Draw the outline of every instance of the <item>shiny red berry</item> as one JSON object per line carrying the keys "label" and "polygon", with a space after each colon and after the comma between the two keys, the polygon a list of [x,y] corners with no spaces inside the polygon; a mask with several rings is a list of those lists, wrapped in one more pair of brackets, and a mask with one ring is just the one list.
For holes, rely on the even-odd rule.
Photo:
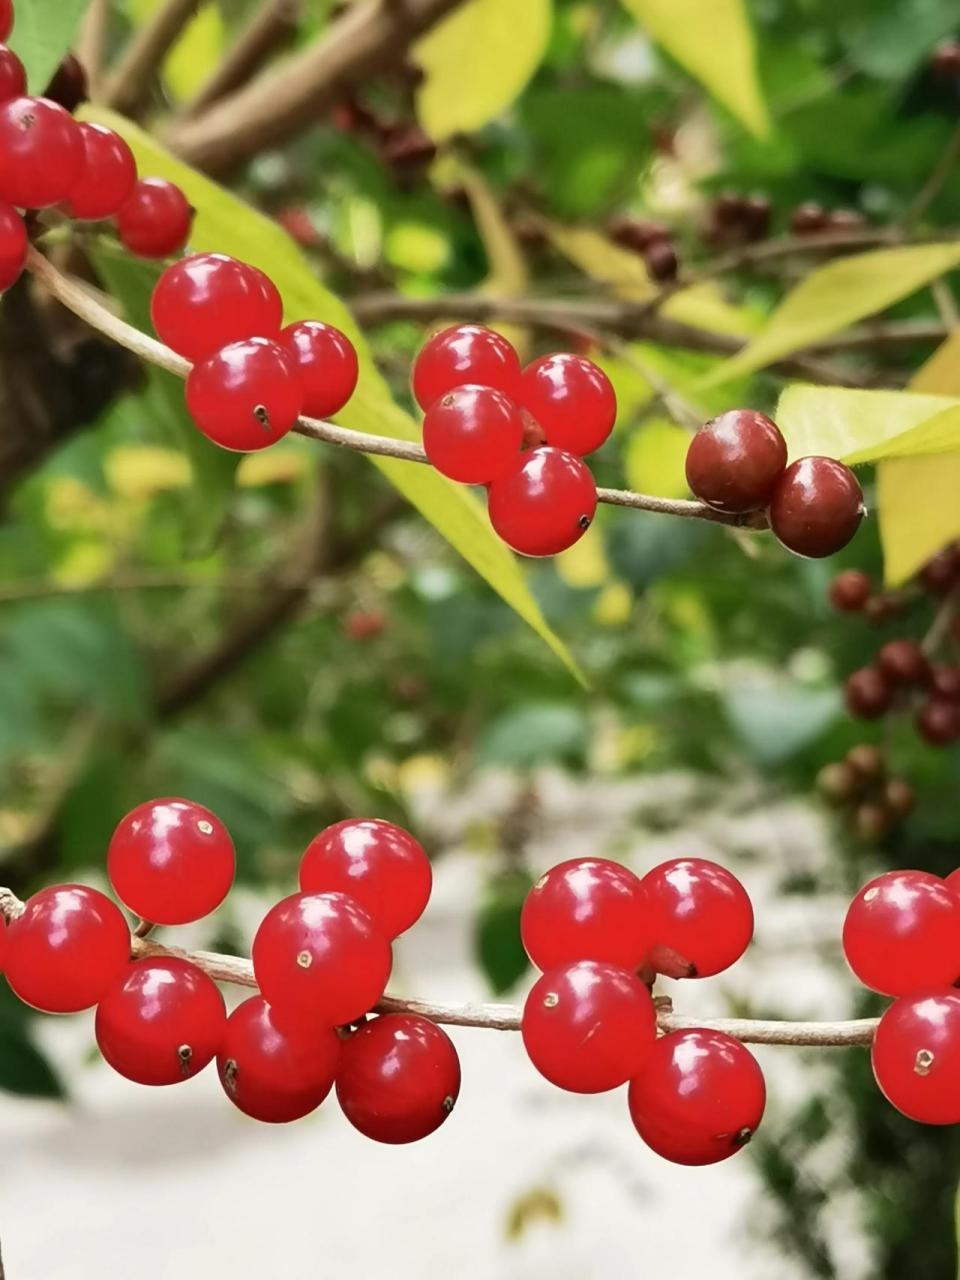
{"label": "shiny red berry", "polygon": [[551,556],[567,549],[580,539],[592,523],[597,503],[596,487],[592,474],[579,458],[558,448],[545,447],[534,449],[525,454],[519,468],[490,485],[488,497],[488,513],[495,532],[514,550],[527,556]]}
{"label": "shiny red berry", "polygon": [[115,893],[129,909],[146,920],[161,925],[179,925],[198,920],[216,909],[225,899],[235,875],[235,850],[228,831],[213,813],[195,802],[172,797],[147,801],[129,812],[119,823],[110,842],[107,857],[108,873]]}
{"label": "shiny red berry", "polygon": [[670,1033],[657,1040],[640,1075],[631,1081],[628,1096],[631,1118],[642,1139],[656,1154],[675,1163],[691,1166],[713,1164],[737,1153],[756,1132],[764,1111],[766,1096],[765,1081],[757,1060],[740,1042],[719,1031],[694,1029]]}
{"label": "shiny red berry", "polygon": [[210,977],[190,962],[176,957],[152,957],[133,962],[99,1001],[95,1024],[96,1039],[104,1059],[120,1074],[138,1084],[157,1086],[174,1084],[194,1076],[204,1069],[217,1053],[226,1028],[226,1012],[223,997]]}
{"label": "shiny red berry", "polygon": [[580,456],[591,453],[604,443],[613,429],[617,412],[616,395],[607,375],[589,359],[572,353],[557,353],[537,359],[523,371],[522,403],[542,428],[548,444]]}
{"label": "shiny red berry", "polygon": [[923,992],[897,999],[881,1017],[871,1049],[872,1066],[877,1083],[889,1103],[910,1118],[926,1124],[955,1124],[960,1122],[960,991],[929,989]]}
{"label": "shiny red berry", "polygon": [[746,512],[766,507],[787,464],[787,445],[777,425],[764,414],[745,409],[727,411],[707,423],[695,434],[689,446],[686,459],[686,477],[691,490],[700,500],[717,510],[733,513]]}
{"label": "shiny red berry", "polygon": [[844,688],[844,695],[847,708],[852,715],[861,719],[877,719],[884,715],[891,705],[892,691],[890,684],[883,672],[871,666],[857,670],[847,678]]}
{"label": "shiny red berry", "polygon": [[577,962],[547,971],[534,985],[524,1005],[521,1028],[524,1045],[532,1064],[547,1080],[561,1088],[578,1093],[594,1093],[616,1088],[641,1073],[656,1038],[656,1015],[648,989],[633,973],[612,965],[591,960]]}
{"label": "shiny red berry", "polygon": [[935,697],[924,704],[916,713],[916,725],[918,733],[931,745],[941,747],[951,745],[960,738],[960,706],[957,702]]}
{"label": "shiny red berry", "polygon": [[931,595],[946,595],[960,579],[960,549],[954,544],[950,544],[935,555],[924,565],[919,574],[921,583]]}
{"label": "shiny red berry", "polygon": [[686,976],[702,978],[715,975],[730,967],[745,951],[753,935],[754,917],[750,899],[739,880],[722,866],[705,859],[687,858],[668,861],[652,869],[642,880],[648,902],[650,933],[653,945],[687,961],[695,970]]}
{"label": "shiny red berry", "polygon": [[952,984],[960,975],[960,900],[939,877],[920,871],[891,871],[878,876],[859,891],[849,906],[843,928],[843,948],[848,964],[860,981],[869,988],[886,995],[898,996]]}
{"label": "shiny red berry", "polygon": [[380,819],[349,819],[324,829],[307,847],[300,865],[300,888],[305,893],[334,891],[347,894],[363,907],[390,940],[407,930],[420,918],[429,900],[432,884],[432,868],[424,849],[412,835],[398,826]]}
{"label": "shiny red berry", "polygon": [[420,351],[413,368],[413,391],[420,408],[426,411],[439,398],[456,387],[469,383],[493,387],[514,399],[519,399],[521,376],[519,359],[512,345],[498,333],[481,325],[469,324],[449,328],[432,336]]}
{"label": "shiny red berry", "polygon": [[455,481],[466,484],[489,484],[515,470],[520,464],[525,428],[521,409],[512,399],[492,387],[468,384],[443,393],[426,411],[423,422],[423,445],[429,461],[440,473]]}
{"label": "shiny red berry", "polygon": [[173,264],[164,271],[154,289],[151,306],[154,327],[161,340],[192,362],[214,353],[231,343],[253,337],[277,339],[282,319],[282,302],[274,285],[259,269],[223,254],[204,253],[190,256]]}
{"label": "shiny red berry", "polygon": [[146,259],[161,259],[179,252],[188,241],[195,212],[179,187],[161,178],[151,177],[138,180],[131,193],[116,215],[117,234],[122,244],[129,252]]}
{"label": "shiny red berry", "polygon": [[266,448],[287,434],[297,422],[302,408],[303,391],[293,358],[285,348],[265,338],[254,337],[232,343],[195,364],[186,381],[186,402],[191,418],[202,433],[217,444],[232,451],[251,452]]}
{"label": "shiny red berry", "polygon": [[602,858],[581,858],[562,862],[545,873],[527,895],[522,911],[520,925],[523,944],[532,962],[543,971],[583,959],[602,961],[633,971],[645,961],[650,944],[646,897],[639,878],[622,864]]}
{"label": "shiny red berry", "polygon": [[25,265],[28,251],[28,239],[25,225],[22,216],[11,206],[0,202],[0,292],[4,292],[14,284],[21,275]]}
{"label": "shiny red berry", "polygon": [[12,31],[14,24],[14,10],[12,0],[0,0],[0,41],[6,41]]}
{"label": "shiny red berry", "polygon": [[422,1016],[397,1014],[381,1016],[365,1023],[343,1043],[336,1081],[338,1101],[348,1121],[364,1135],[382,1143],[401,1144],[419,1140],[434,1132],[447,1119],[457,1101],[461,1080],[460,1062],[452,1041],[442,1029]]}
{"label": "shiny red berry", "polygon": [[290,325],[281,332],[280,341],[295,361],[303,389],[303,413],[314,418],[327,418],[339,412],[349,401],[357,385],[359,370],[357,353],[349,339],[336,327],[317,321],[302,321]]}
{"label": "shiny red berry", "polygon": [[26,91],[26,73],[22,63],[15,53],[4,45],[0,45],[0,102],[4,102],[24,95]]}
{"label": "shiny red berry", "polygon": [[811,558],[823,558],[840,550],[852,539],[860,524],[865,510],[860,486],[851,469],[831,458],[814,456],[799,459],[787,468],[776,487],[770,503],[769,514],[771,528],[781,544],[796,554]]}
{"label": "shiny red berry", "polygon": [[919,644],[909,639],[899,639],[890,641],[881,647],[877,655],[877,665],[887,679],[891,684],[904,686],[925,684],[929,676],[929,664]]}
{"label": "shiny red berry", "polygon": [[218,1071],[225,1093],[238,1109],[254,1119],[268,1123],[287,1123],[301,1118],[312,1112],[324,1101],[333,1085],[340,1053],[340,1041],[335,1029],[313,1025],[300,1028],[279,1025],[269,1004],[262,997],[256,996],[245,1001],[234,1010],[227,1021],[217,1058]]}
{"label": "shiny red berry", "polygon": [[80,128],[74,119],[60,106],[44,99],[22,96],[0,104],[0,154],[4,158],[0,170],[0,198],[13,205],[28,209],[39,209],[58,204],[69,196],[82,170],[84,152]]}
{"label": "shiny red berry", "polygon": [[859,570],[852,569],[843,571],[834,577],[829,587],[829,599],[832,606],[840,612],[854,613],[862,611],[871,595],[871,585],[869,577]]}
{"label": "shiny red berry", "polygon": [[64,208],[70,217],[80,220],[96,221],[114,215],[130,196],[137,178],[137,166],[132,152],[125,140],[112,130],[97,124],[81,123],[79,127],[84,149],[84,161],[79,177],[73,186]]}
{"label": "shiny red berry", "polygon": [[352,1023],[371,1010],[382,997],[390,974],[392,959],[389,941],[371,917],[352,897],[336,892],[291,895],[274,906],[264,918],[254,938],[252,956],[255,975],[262,994],[285,1024],[335,1026]]}
{"label": "shiny red berry", "polygon": [[15,994],[27,1004],[49,1013],[72,1013],[94,1006],[127,966],[130,953],[129,927],[118,907],[102,893],[89,887],[69,884],[42,889],[28,900],[24,913],[9,926],[6,966],[7,979]]}

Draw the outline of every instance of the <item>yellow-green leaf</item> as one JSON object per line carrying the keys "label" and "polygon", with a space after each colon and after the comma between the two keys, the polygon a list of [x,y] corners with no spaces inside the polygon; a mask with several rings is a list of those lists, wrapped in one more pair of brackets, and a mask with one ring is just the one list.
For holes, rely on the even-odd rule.
{"label": "yellow-green leaf", "polygon": [[[283,296],[286,320],[313,318],[334,324],[349,336],[358,351],[361,373],[356,395],[336,419],[348,428],[410,440],[419,439],[419,425],[395,403],[387,385],[376,368],[368,346],[346,306],[317,279],[308,261],[283,229],[237,197],[173,157],[149,135],[124,118],[102,108],[86,106],[83,117],[109,125],[123,135],[134,150],[141,172],[177,182],[197,211],[190,244],[193,249],[227,252],[268,272]],[[568,650],[546,622],[526,582],[518,562],[493,533],[482,506],[467,488],[450,483],[430,467],[380,457],[370,459],[391,482],[542,638],[576,676],[583,679]]]}
{"label": "yellow-green leaf", "polygon": [[845,327],[885,309],[960,264],[960,245],[955,243],[908,246],[876,250],[832,262],[812,272],[782,300],[757,338],[708,376],[704,385],[716,384],[745,373],[754,372],[798,350],[824,341]]}
{"label": "yellow-green leaf", "polygon": [[762,137],[770,133],[770,121],[757,74],[755,37],[743,0],[623,0],[626,7],[664,49],[692,75],[753,134]]}
{"label": "yellow-green leaf", "polygon": [[899,455],[943,453],[960,447],[960,400],[951,397],[893,391],[863,390],[795,384],[783,390],[775,416],[787,441],[791,458],[813,454],[826,454],[854,465]]}
{"label": "yellow-green leaf", "polygon": [[636,490],[667,498],[681,498],[689,494],[685,473],[685,461],[691,433],[665,419],[652,419],[636,430],[627,444],[624,456],[625,473],[629,485]]}
{"label": "yellow-green leaf", "polygon": [[553,0],[469,0],[442,21],[414,46],[414,57],[425,74],[416,96],[417,114],[424,129],[437,141],[481,128],[502,113],[519,96],[541,62],[549,40],[553,18]]}
{"label": "yellow-green leaf", "polygon": [[52,77],[63,56],[68,50],[89,0],[22,0],[16,7],[16,21],[8,43],[24,64],[29,92],[35,94],[42,93]]}

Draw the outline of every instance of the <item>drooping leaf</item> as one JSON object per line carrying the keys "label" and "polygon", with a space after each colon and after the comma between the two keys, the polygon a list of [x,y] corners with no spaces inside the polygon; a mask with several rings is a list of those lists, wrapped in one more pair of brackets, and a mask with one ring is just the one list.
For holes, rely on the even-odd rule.
{"label": "drooping leaf", "polygon": [[731,682],[723,692],[722,699],[726,715],[745,748],[761,763],[771,765],[784,761],[818,737],[842,712],[840,696],[834,688],[810,688],[785,678],[770,675]]}
{"label": "drooping leaf", "polygon": [[424,129],[438,142],[458,133],[475,131],[494,119],[514,102],[535,72],[546,50],[553,21],[553,0],[471,0],[456,9],[415,45],[413,54],[425,77],[416,94],[417,115]]}
{"label": "drooping leaf", "polygon": [[791,457],[825,454],[853,464],[870,462],[891,456],[945,452],[960,447],[960,401],[951,397],[892,391],[865,390],[792,384],[782,392],[775,417],[788,443]]}
{"label": "drooping leaf", "polygon": [[498,878],[491,886],[479,910],[474,925],[474,947],[477,960],[495,994],[501,995],[510,990],[529,968],[529,962],[520,937],[520,915],[524,900],[532,885],[531,877],[521,870]]}
{"label": "drooping leaf", "polygon": [[27,0],[17,4],[14,29],[9,40],[9,45],[22,61],[26,70],[28,90],[35,94],[43,93],[64,55],[69,49],[89,0]]}

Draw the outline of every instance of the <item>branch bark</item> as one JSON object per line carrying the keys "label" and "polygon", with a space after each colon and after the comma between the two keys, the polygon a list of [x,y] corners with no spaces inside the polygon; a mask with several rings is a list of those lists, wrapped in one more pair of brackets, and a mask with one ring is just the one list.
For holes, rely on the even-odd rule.
{"label": "branch bark", "polygon": [[107,79],[101,96],[105,104],[133,118],[148,99],[157,72],[183,30],[204,0],[166,0],[152,17],[136,32],[111,75]]}
{"label": "branch bark", "polygon": [[192,119],[209,109],[213,104],[248,83],[274,53],[283,47],[296,30],[302,8],[302,0],[265,0],[196,95],[183,109],[178,118],[182,120]]}

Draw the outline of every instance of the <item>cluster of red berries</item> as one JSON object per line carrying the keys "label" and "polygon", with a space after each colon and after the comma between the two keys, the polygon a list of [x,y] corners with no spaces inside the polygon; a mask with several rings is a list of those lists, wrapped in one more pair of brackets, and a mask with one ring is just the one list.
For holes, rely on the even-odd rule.
{"label": "cluster of red berries", "polygon": [[895,999],[881,1017],[872,1045],[872,1064],[877,1084],[890,1103],[909,1118],[925,1124],[960,1124],[960,994],[955,985],[960,974],[960,871],[944,879],[922,871],[904,870],[884,873],[864,886],[850,904],[843,927],[843,949],[848,963],[859,980],[871,990]]}
{"label": "cluster of red berries", "polygon": [[197,427],[210,439],[226,449],[248,452],[267,448],[289,432],[302,414],[321,419],[340,411],[353,394],[358,378],[358,359],[354,347],[339,329],[318,321],[302,321],[283,327],[283,304],[278,290],[268,276],[255,267],[220,253],[201,253],[181,259],[164,270],[154,289],[151,306],[154,328],[162,341],[194,364],[186,383],[186,405]]}
{"label": "cluster of red berries", "polygon": [[523,1044],[532,1063],[545,1078],[562,1089],[587,1094],[611,1090],[629,1082],[629,1109],[635,1127],[648,1146],[667,1160],[689,1165],[712,1164],[734,1154],[749,1140],[761,1120],[765,1102],[764,1078],[756,1060],[740,1042],[714,1030],[693,1028],[657,1036],[657,1016],[648,985],[658,972],[685,978],[708,977],[727,969],[743,954],[753,935],[753,910],[741,882],[722,867],[702,859],[677,859],[657,866],[641,879],[622,865],[599,857],[562,862],[546,873],[528,894],[521,915],[521,938],[532,963],[543,971],[525,1001],[521,1025]]}
{"label": "cluster of red berries", "polygon": [[513,549],[528,556],[552,556],[572,546],[588,529],[596,512],[597,494],[595,480],[582,458],[602,445],[613,429],[617,411],[616,396],[607,376],[590,359],[570,353],[548,354],[522,369],[516,350],[503,336],[481,325],[462,325],[441,331],[428,340],[415,361],[412,381],[415,398],[424,411],[423,444],[430,463],[445,476],[460,483],[487,486],[489,516],[495,532]]}
{"label": "cluster of red berries", "polygon": [[863,743],[850,748],[843,759],[823,766],[817,778],[818,789],[825,800],[846,813],[859,837],[867,842],[875,842],[886,836],[893,827],[911,813],[916,803],[916,791],[905,778],[889,773],[883,751],[873,744]]}
{"label": "cluster of red berries", "polygon": [[[261,994],[244,1001],[228,1017],[221,994],[210,976],[187,959],[165,954],[131,960],[130,929],[118,906],[101,892],[81,885],[59,885],[37,892],[2,934],[2,961],[11,989],[26,1003],[48,1013],[69,1013],[96,1006],[96,1039],[104,1059],[125,1078],[147,1085],[169,1085],[195,1076],[215,1058],[225,1093],[242,1112],[264,1122],[288,1122],[312,1113],[334,1086],[344,1115],[365,1135],[387,1143],[411,1142],[436,1130],[450,1112],[459,1092],[460,1064],[452,1042],[439,1027],[418,1015],[392,1014],[365,1020],[383,994],[391,970],[391,941],[414,924],[427,905],[432,883],[431,864],[419,843],[403,829],[381,820],[348,820],[322,831],[307,848],[300,867],[301,891],[276,904],[263,919],[253,942],[253,969]],[[164,799],[144,803],[122,819],[109,845],[108,872],[114,891],[128,909],[154,924],[179,925],[202,918],[222,903],[234,879],[235,851],[227,829],[208,809],[186,800]]]}
{"label": "cluster of red berries", "polygon": [[771,529],[783,546],[799,555],[816,558],[828,556],[843,548],[857,531],[864,513],[863,495],[857,479],[847,466],[827,456],[802,457],[787,465],[787,445],[777,425],[768,416],[750,409],[731,410],[706,423],[695,435],[686,454],[686,478],[693,493],[713,509],[732,515],[766,511]]}
{"label": "cluster of red berries", "polygon": [[772,207],[770,199],[765,195],[756,193],[748,196],[732,191],[723,191],[711,202],[706,223],[702,233],[705,243],[715,247],[730,247],[760,241],[766,237],[770,228]]}

